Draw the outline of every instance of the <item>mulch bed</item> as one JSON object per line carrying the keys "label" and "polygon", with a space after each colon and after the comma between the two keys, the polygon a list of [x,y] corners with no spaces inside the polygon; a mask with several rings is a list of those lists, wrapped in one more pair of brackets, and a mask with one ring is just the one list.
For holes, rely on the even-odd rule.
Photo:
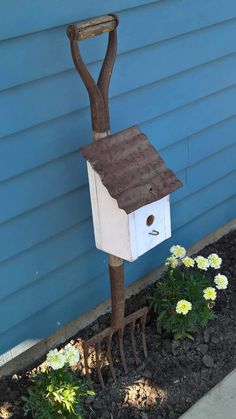
{"label": "mulch bed", "polygon": [[[221,272],[228,276],[229,286],[227,290],[220,292],[215,309],[218,317],[210,322],[209,326],[194,335],[194,342],[184,339],[174,342],[169,335],[165,334],[160,335],[155,332],[155,319],[150,315],[146,328],[146,333],[148,352],[149,357],[145,360],[142,353],[141,338],[138,327],[136,331],[137,343],[139,350],[140,365],[135,367],[128,330],[124,337],[124,347],[130,373],[124,375],[114,341],[114,358],[116,362],[115,367],[118,378],[116,382],[112,381],[108,366],[104,367],[103,374],[106,385],[105,391],[101,389],[96,374],[92,370],[91,383],[97,395],[87,397],[84,404],[86,413],[84,417],[94,419],[124,419],[128,418],[147,419],[176,419],[218,382],[236,366],[236,240],[236,231],[232,231],[217,242],[204,248],[200,253],[205,256],[214,252],[222,256],[223,262]],[[21,397],[26,391],[32,371],[40,370],[39,362],[28,370],[0,380],[0,418],[23,418]],[[146,295],[152,293],[153,285],[126,301],[127,314],[145,305]],[[109,315],[104,315],[91,325],[78,334],[78,337],[86,338],[108,326],[110,320]],[[70,342],[76,344],[76,335]]]}

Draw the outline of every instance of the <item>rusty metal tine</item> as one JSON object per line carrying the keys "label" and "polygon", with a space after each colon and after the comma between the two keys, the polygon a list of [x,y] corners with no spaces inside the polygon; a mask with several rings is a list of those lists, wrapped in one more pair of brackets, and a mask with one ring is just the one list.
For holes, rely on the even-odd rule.
{"label": "rusty metal tine", "polygon": [[135,330],[135,319],[131,324],[131,338],[132,348],[135,360],[136,365],[138,365],[139,364],[137,354],[136,347],[135,334],[134,336]]}
{"label": "rusty metal tine", "polygon": [[147,314],[146,312],[141,318],[141,329],[142,341],[144,353],[145,358],[147,358],[148,355],[147,354],[146,337],[145,334],[145,326]]}
{"label": "rusty metal tine", "polygon": [[88,366],[88,347],[86,343],[87,342],[82,342],[82,344],[84,355],[84,372],[87,377],[89,375]]}
{"label": "rusty metal tine", "polygon": [[120,350],[120,354],[122,363],[125,373],[128,373],[128,369],[125,357],[123,343],[123,339],[124,329],[122,328],[120,328],[118,332],[119,346]]}
{"label": "rusty metal tine", "polygon": [[99,341],[95,344],[96,360],[96,366],[98,373],[99,380],[102,388],[103,390],[105,387],[103,377],[101,371],[100,360],[100,356],[101,346],[101,342]]}
{"label": "rusty metal tine", "polygon": [[110,333],[109,338],[108,336],[107,351],[107,356],[109,363],[109,365],[111,372],[113,380],[116,381],[116,376],[113,364],[112,356],[111,351],[112,339],[113,333]]}

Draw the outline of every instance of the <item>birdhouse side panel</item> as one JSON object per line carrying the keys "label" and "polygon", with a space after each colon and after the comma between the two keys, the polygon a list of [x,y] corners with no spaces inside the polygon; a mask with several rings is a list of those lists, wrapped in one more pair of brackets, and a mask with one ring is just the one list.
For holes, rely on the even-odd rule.
{"label": "birdhouse side panel", "polygon": [[101,234],[100,227],[99,212],[97,194],[96,182],[95,177],[95,173],[90,164],[87,161],[87,166],[89,183],[90,197],[91,201],[92,213],[93,226],[94,230],[95,241],[96,247],[100,249],[101,247]]}
{"label": "birdhouse side panel", "polygon": [[88,171],[89,181],[93,220],[96,247],[108,253],[122,258],[126,260],[132,260],[132,256],[129,229],[129,219],[125,211],[119,208],[116,200],[112,198],[105,186],[102,183],[100,177],[93,169],[89,162],[87,163]]}

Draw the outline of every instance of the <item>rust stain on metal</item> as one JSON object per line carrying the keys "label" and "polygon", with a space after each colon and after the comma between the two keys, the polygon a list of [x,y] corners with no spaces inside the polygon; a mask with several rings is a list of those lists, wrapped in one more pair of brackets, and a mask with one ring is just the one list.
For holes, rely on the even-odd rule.
{"label": "rust stain on metal", "polygon": [[[107,132],[108,133],[110,125],[109,118],[108,93],[109,85],[117,50],[117,35],[116,28],[118,24],[118,17],[113,14],[101,17],[82,22],[76,23],[68,26],[67,30],[67,34],[70,40],[72,57],[76,68],[87,89],[90,99],[91,115],[93,131],[97,133]],[[107,50],[97,82],[93,78],[89,72],[82,58],[79,46],[77,41],[95,36],[105,32],[109,32]]]}
{"label": "rust stain on metal", "polygon": [[147,358],[147,350],[145,332],[145,325],[148,312],[148,307],[144,307],[123,318],[119,327],[115,328],[111,326],[86,341],[82,341],[82,343],[84,354],[84,372],[87,376],[89,373],[89,366],[88,362],[89,356],[89,348],[95,347],[96,365],[97,370],[100,383],[103,389],[105,387],[103,378],[102,373],[102,364],[100,358],[101,343],[105,341],[106,349],[106,354],[113,379],[116,380],[116,375],[112,359],[111,349],[112,341],[114,333],[118,333],[118,340],[120,356],[123,367],[125,372],[127,373],[128,369],[123,346],[123,336],[125,327],[130,327],[130,333],[132,346],[132,350],[134,357],[136,365],[138,366],[140,362],[138,358],[137,353],[135,337],[135,328],[136,324],[140,323],[141,328],[142,344],[143,349],[144,357]]}
{"label": "rust stain on metal", "polygon": [[99,175],[104,185],[108,190],[111,196],[117,200],[118,206],[128,214],[145,205],[149,204],[162,198],[182,186],[181,182],[170,169],[167,168],[163,160],[152,145],[148,141],[147,137],[141,132],[137,125],[106,137],[81,149],[82,155],[89,161],[93,168]]}

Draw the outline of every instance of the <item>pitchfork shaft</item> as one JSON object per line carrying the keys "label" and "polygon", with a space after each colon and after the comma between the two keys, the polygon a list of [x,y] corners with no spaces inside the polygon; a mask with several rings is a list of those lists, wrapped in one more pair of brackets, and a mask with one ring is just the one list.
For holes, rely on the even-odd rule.
{"label": "pitchfork shaft", "polygon": [[[70,39],[72,56],[74,61],[75,66],[81,77],[87,89],[90,100],[93,134],[93,140],[97,141],[109,135],[110,125],[109,117],[108,94],[109,84],[116,55],[117,45],[117,39],[116,28],[118,24],[118,19],[116,15],[110,15],[104,16],[73,24],[68,26],[67,34]],[[126,373],[128,370],[124,350],[123,334],[125,326],[131,323],[131,335],[133,351],[136,363],[138,363],[134,333],[135,329],[135,323],[139,318],[141,322],[142,339],[145,357],[147,354],[144,325],[148,308],[145,307],[124,318],[125,300],[124,267],[124,263],[122,259],[116,256],[108,255],[110,279],[112,312],[111,317],[111,326],[83,343],[85,371],[87,375],[89,370],[88,361],[88,350],[89,346],[95,346],[96,360],[96,366],[101,385],[104,389],[104,383],[101,370],[100,351],[101,353],[101,342],[107,338],[107,356],[113,380],[116,376],[112,360],[111,350],[113,333],[118,331],[118,337],[121,360]],[[106,53],[99,76],[96,82],[89,72],[81,56],[78,41],[93,37],[108,31],[108,43]]]}
{"label": "pitchfork shaft", "polygon": [[111,299],[112,309],[111,326],[114,330],[118,330],[122,326],[122,322],[124,318],[125,298],[124,272],[124,264],[122,259],[116,258],[116,266],[110,264],[114,261],[114,257],[109,256],[109,269],[110,277]]}

